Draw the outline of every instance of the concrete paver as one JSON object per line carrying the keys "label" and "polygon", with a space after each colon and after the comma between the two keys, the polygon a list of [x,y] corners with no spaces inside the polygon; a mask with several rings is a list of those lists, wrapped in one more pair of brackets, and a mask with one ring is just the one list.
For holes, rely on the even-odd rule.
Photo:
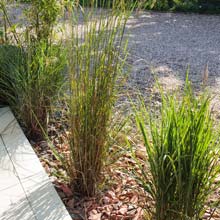
{"label": "concrete paver", "polygon": [[44,170],[39,160],[17,122],[9,108],[0,108],[0,220],[51,220],[70,220],[72,219],[66,209]]}

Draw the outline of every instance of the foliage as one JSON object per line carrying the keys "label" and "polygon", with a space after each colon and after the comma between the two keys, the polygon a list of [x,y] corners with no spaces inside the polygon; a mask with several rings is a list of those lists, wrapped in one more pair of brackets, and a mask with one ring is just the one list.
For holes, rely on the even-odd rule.
{"label": "foliage", "polygon": [[[219,13],[220,11],[220,4],[219,0],[138,0],[136,1],[130,0],[125,2],[128,4],[134,4],[135,2],[136,7],[149,10],[170,11],[178,11],[189,12],[210,13]],[[100,1],[102,0],[96,2],[99,7],[106,7],[106,5],[111,5],[111,1],[105,0],[107,1]],[[80,0],[81,5],[89,6],[94,1],[84,0]]]}
{"label": "foliage", "polygon": [[53,33],[54,27],[57,21],[57,20],[61,14],[63,5],[62,5],[60,0],[46,0],[48,1],[42,0],[32,0],[31,8],[26,13],[30,23],[29,28],[33,29],[35,35],[32,35],[32,38],[36,38],[34,39],[39,42],[40,40],[48,41],[47,44],[50,41]]}
{"label": "foliage", "polygon": [[149,170],[140,166],[141,171],[141,175],[136,175],[139,182],[144,188],[154,198],[156,211],[155,215],[157,220],[162,220],[167,219],[171,220],[200,219],[204,213],[205,206],[207,199],[213,192],[217,184],[213,185],[218,173],[219,174],[220,168],[218,160],[219,144],[216,133],[213,127],[213,121],[210,114],[210,98],[204,93],[197,99],[193,93],[187,80],[184,95],[181,101],[177,101],[177,96],[166,96],[162,93],[162,104],[159,118],[151,113],[149,113],[144,105],[142,106],[141,113],[137,113],[136,120],[142,134],[145,146],[149,164]]}
{"label": "foliage", "polygon": [[129,10],[130,10],[136,7],[138,2],[138,0],[120,0],[122,1],[116,0],[82,0],[77,1],[71,0],[69,1],[75,2],[79,2],[77,3],[83,7],[87,7],[92,8],[96,7],[97,8],[103,8],[110,9],[108,8],[116,9],[116,8],[124,10],[125,8]]}
{"label": "foliage", "polygon": [[[2,45],[4,44],[0,45],[0,71],[1,81],[7,81],[7,84],[12,84],[11,74],[9,74],[15,72],[18,67],[19,69],[19,64],[22,63],[22,58],[24,55],[22,52],[22,50],[15,46],[11,45]],[[0,95],[0,101],[2,104],[6,104],[7,102],[7,96],[3,95],[5,94],[1,92]],[[4,87],[1,83],[1,88],[7,90],[11,89],[9,88],[4,88]],[[3,74],[3,71],[4,73],[6,68],[8,73],[7,75]],[[13,63],[13,65],[6,65],[10,60],[10,63]],[[13,97],[15,95],[13,90],[11,90],[11,96],[13,93]],[[6,83],[6,82],[4,83],[5,85]],[[6,61],[7,60],[9,61]]]}
{"label": "foliage", "polygon": [[[10,40],[8,34],[10,28],[10,31],[13,36],[14,40],[18,43],[18,39],[17,36],[16,31],[9,18],[7,11],[7,6],[6,8],[7,2],[7,1],[3,0],[0,3],[0,14],[2,14],[2,20],[0,22],[1,33],[0,44],[9,43]],[[12,1],[8,1],[9,4]]]}
{"label": "foliage", "polygon": [[33,1],[31,0],[20,0],[21,3],[31,3]]}
{"label": "foliage", "polygon": [[[48,115],[52,104],[60,89],[63,82],[64,75],[62,73],[65,63],[65,51],[60,43],[55,43],[53,37],[53,29],[59,14],[56,4],[52,5],[55,1],[51,0],[52,1],[42,1],[42,5],[39,5],[40,1],[34,1],[28,14],[29,24],[23,34],[24,35],[18,36],[14,30],[13,34],[15,41],[7,42],[8,45],[3,45],[1,48],[0,65],[0,91],[2,102],[9,104],[26,129],[28,135],[32,136],[32,138],[41,136],[41,125],[46,131]],[[8,18],[7,14],[6,7],[2,7],[4,14]],[[8,26],[11,22],[7,18]]]}
{"label": "foliage", "polygon": [[[1,59],[0,86],[0,92],[1,96],[7,104],[9,104],[26,129],[27,134],[33,138],[37,138],[41,137],[41,130],[39,123],[46,131],[47,127],[48,112],[49,113],[51,106],[63,83],[63,77],[61,73],[64,66],[63,51],[58,47],[50,47],[46,49],[47,45],[44,43],[40,43],[39,45],[32,47],[28,44],[28,51],[24,52],[20,47],[16,49],[18,55],[13,54],[13,60],[11,55]],[[8,48],[15,50],[15,47],[7,46],[3,51],[6,49],[9,54]]]}
{"label": "foliage", "polygon": [[220,11],[220,2],[217,0],[208,1],[208,0],[162,0],[148,0],[146,1],[142,1],[142,7],[146,9],[161,10],[181,11],[188,12],[215,13],[219,13]]}
{"label": "foliage", "polygon": [[70,156],[67,171],[71,179],[71,184],[76,191],[83,195],[90,196],[94,195],[97,191],[98,184],[101,179],[101,172],[108,157],[109,150],[108,135],[112,110],[115,102],[116,88],[116,84],[124,63],[123,55],[126,44],[123,43],[123,38],[125,26],[128,16],[121,8],[116,7],[111,10],[102,10],[95,14],[97,9],[94,4],[89,10],[85,9],[79,12],[79,8],[75,8],[74,17],[75,25],[70,25],[73,27],[71,41],[69,48],[71,48],[68,55],[69,61],[69,69],[70,89],[69,106],[70,146]]}

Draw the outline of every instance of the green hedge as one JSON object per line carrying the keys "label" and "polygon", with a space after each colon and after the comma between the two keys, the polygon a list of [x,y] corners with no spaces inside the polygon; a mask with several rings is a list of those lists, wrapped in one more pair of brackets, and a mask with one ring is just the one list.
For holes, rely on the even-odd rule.
{"label": "green hedge", "polygon": [[190,12],[209,13],[220,13],[220,0],[159,0],[155,1],[153,0],[149,0],[144,4],[144,8],[147,9],[159,10],[166,11],[177,11]]}
{"label": "green hedge", "polygon": [[[144,0],[146,1],[140,0],[136,0],[139,1],[138,5],[145,9],[149,10],[170,11],[195,12],[204,13],[220,13],[220,0]],[[109,0],[97,0],[98,4],[98,6],[104,6],[109,5]],[[80,3],[89,6],[91,2],[90,0],[80,0]],[[129,0],[126,2],[132,3],[136,2],[135,1],[135,0]],[[110,0],[110,5],[111,3],[114,0]]]}

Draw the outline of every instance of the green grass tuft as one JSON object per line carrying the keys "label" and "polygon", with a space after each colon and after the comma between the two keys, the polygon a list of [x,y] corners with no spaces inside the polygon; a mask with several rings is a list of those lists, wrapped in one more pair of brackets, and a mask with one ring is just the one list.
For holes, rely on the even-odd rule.
{"label": "green grass tuft", "polygon": [[142,134],[146,149],[149,165],[149,171],[142,169],[142,175],[137,178],[147,192],[149,192],[155,201],[155,216],[157,220],[162,220],[167,219],[172,220],[199,219],[203,216],[207,199],[213,192],[215,188],[214,181],[220,171],[219,160],[219,147],[218,136],[219,132],[216,132],[213,127],[213,121],[210,111],[210,96],[203,94],[197,98],[193,93],[189,82],[187,80],[183,98],[179,102],[176,95],[164,95],[162,92],[162,104],[159,117],[155,114],[148,111],[144,105],[142,105],[141,113],[138,113],[136,118],[138,126]]}

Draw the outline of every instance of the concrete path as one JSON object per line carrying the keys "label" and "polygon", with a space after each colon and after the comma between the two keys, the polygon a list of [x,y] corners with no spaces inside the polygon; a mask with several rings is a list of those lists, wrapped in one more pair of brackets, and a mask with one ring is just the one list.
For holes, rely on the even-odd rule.
{"label": "concrete path", "polygon": [[71,218],[55,190],[35,153],[19,126],[9,108],[0,108],[0,220],[71,220]]}

